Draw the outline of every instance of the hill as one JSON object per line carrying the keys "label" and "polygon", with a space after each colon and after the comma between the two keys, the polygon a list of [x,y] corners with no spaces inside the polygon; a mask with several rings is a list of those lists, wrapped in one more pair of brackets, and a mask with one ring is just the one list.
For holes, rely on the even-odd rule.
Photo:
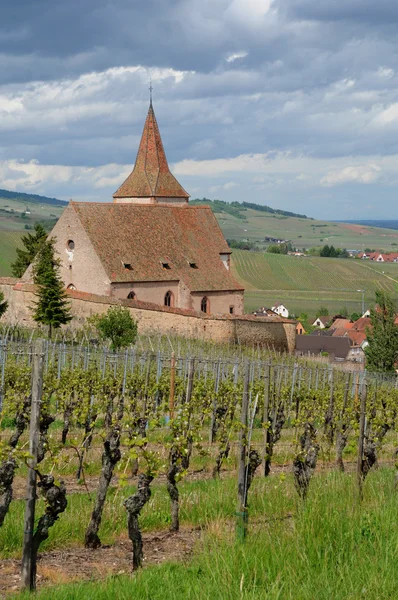
{"label": "hill", "polygon": [[270,306],[277,301],[281,301],[295,314],[302,312],[314,314],[321,305],[329,308],[330,312],[337,313],[345,306],[349,313],[361,311],[363,289],[366,306],[374,300],[375,289],[384,289],[398,298],[398,264],[379,264],[358,259],[342,259],[286,256],[241,250],[234,250],[232,257],[232,269],[238,280],[242,282],[246,289],[245,298],[245,310],[250,312],[262,305]]}
{"label": "hill", "polygon": [[248,209],[252,209],[256,211],[288,217],[294,217],[307,219],[307,216],[300,214],[279,209],[274,209],[266,205],[261,205],[244,201],[240,203],[235,201],[230,203],[216,199],[212,200],[206,198],[198,199],[199,198],[190,200],[190,205],[201,205],[205,204],[210,206],[215,214],[220,213],[225,213],[241,219],[245,219],[245,213]]}
{"label": "hill", "polygon": [[270,238],[290,240],[295,248],[309,248],[326,244],[333,245],[337,247],[362,251],[367,248],[388,251],[398,251],[398,230],[346,223],[331,222],[301,217],[290,217],[279,214],[268,213],[248,208],[239,218],[227,212],[215,213],[216,217],[225,236],[229,240],[248,240],[256,243],[259,248],[265,248],[268,244],[265,238]]}
{"label": "hill", "polygon": [[21,236],[28,230],[33,229],[35,223],[39,222],[43,224],[48,231],[51,230],[67,204],[66,202],[53,198],[32,194],[27,194],[0,189],[0,276],[7,276],[11,274],[11,263],[16,259],[16,247],[19,245]]}
{"label": "hill", "polygon": [[31,203],[42,204],[49,204],[57,206],[66,206],[66,201],[39,195],[6,190],[0,188],[0,198],[9,200],[22,201],[20,202],[31,204]]}

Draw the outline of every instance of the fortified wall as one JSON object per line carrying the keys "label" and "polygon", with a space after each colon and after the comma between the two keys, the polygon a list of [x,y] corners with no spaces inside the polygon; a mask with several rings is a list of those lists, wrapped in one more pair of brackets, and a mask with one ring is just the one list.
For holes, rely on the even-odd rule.
{"label": "fortified wall", "polygon": [[[180,336],[222,343],[240,343],[246,345],[260,345],[279,351],[291,352],[295,351],[296,325],[295,321],[276,317],[256,317],[252,315],[237,316],[233,315],[206,315],[185,309],[162,307],[150,303],[120,299],[81,292],[74,290],[66,290],[70,301],[73,318],[71,327],[81,327],[87,318],[95,314],[105,313],[111,305],[120,305],[126,307],[137,322],[140,334],[159,334]],[[32,307],[36,300],[34,285],[11,278],[0,278],[0,290],[10,305],[2,320],[4,322],[29,326],[34,324],[32,317]]]}

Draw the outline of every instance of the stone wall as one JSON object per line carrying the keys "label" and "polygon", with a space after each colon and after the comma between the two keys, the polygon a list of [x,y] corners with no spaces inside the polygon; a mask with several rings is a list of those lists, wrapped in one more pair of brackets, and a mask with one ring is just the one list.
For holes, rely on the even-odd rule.
{"label": "stone wall", "polygon": [[[296,322],[278,317],[256,317],[252,315],[238,316],[225,316],[203,315],[187,309],[160,307],[153,304],[120,299],[68,290],[68,296],[70,300],[73,318],[70,326],[81,327],[87,318],[95,314],[105,313],[111,305],[121,305],[127,307],[138,323],[139,333],[166,334],[226,343],[240,343],[246,345],[261,345],[280,351],[293,352],[295,348],[296,330]],[[1,320],[12,324],[33,325],[31,309],[35,301],[34,286],[11,278],[0,278],[0,288],[9,304],[9,308]]]}

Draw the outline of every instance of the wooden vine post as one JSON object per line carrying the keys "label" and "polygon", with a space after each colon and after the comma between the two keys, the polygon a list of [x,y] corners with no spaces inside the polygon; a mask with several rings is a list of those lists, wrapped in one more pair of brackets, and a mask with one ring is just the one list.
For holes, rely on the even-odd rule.
{"label": "wooden vine post", "polygon": [[176,353],[172,352],[170,362],[170,381],[169,404],[169,417],[171,420],[174,419],[174,407],[175,385],[175,375],[176,369],[175,354]]}
{"label": "wooden vine post", "polygon": [[263,416],[264,438],[263,470],[263,475],[266,476],[268,475],[267,455],[269,451],[269,440],[270,436],[269,425],[269,411],[270,389],[270,365],[268,362],[265,368],[264,387],[264,411]]}
{"label": "wooden vine post", "polygon": [[32,374],[32,392],[29,443],[29,452],[31,457],[28,461],[27,491],[25,513],[24,527],[23,550],[21,573],[21,583],[23,589],[36,590],[36,569],[32,559],[33,551],[33,541],[35,514],[36,494],[37,477],[36,472],[38,448],[40,428],[40,415],[42,394],[44,361],[45,351],[45,340],[38,338],[33,347]]}
{"label": "wooden vine post", "polygon": [[237,510],[236,515],[237,519],[236,524],[236,536],[239,541],[243,541],[246,537],[247,531],[248,516],[247,505],[246,480],[246,468],[248,456],[248,442],[247,438],[248,428],[249,385],[250,373],[250,365],[246,364],[245,370],[244,385],[242,400],[239,441],[238,472],[238,487]]}
{"label": "wooden vine post", "polygon": [[365,435],[366,415],[367,384],[364,380],[361,391],[360,413],[359,428],[358,452],[357,467],[357,479],[360,497],[361,501],[363,496],[363,483],[364,479],[363,468],[363,462],[364,440]]}

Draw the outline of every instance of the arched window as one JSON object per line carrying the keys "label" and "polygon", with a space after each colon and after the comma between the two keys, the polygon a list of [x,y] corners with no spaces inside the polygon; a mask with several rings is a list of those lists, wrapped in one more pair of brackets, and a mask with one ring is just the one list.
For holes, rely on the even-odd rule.
{"label": "arched window", "polygon": [[201,303],[201,311],[204,313],[209,313],[210,311],[210,306],[208,298],[206,296],[202,298]]}
{"label": "arched window", "polygon": [[172,292],[171,291],[167,291],[165,295],[164,301],[164,305],[170,307],[174,306],[174,297]]}
{"label": "arched window", "polygon": [[76,286],[75,285],[71,283],[71,284],[68,285],[67,289],[70,290],[76,290]]}
{"label": "arched window", "polygon": [[134,300],[136,299],[136,295],[134,291],[130,291],[127,297],[127,299],[131,299]]}

